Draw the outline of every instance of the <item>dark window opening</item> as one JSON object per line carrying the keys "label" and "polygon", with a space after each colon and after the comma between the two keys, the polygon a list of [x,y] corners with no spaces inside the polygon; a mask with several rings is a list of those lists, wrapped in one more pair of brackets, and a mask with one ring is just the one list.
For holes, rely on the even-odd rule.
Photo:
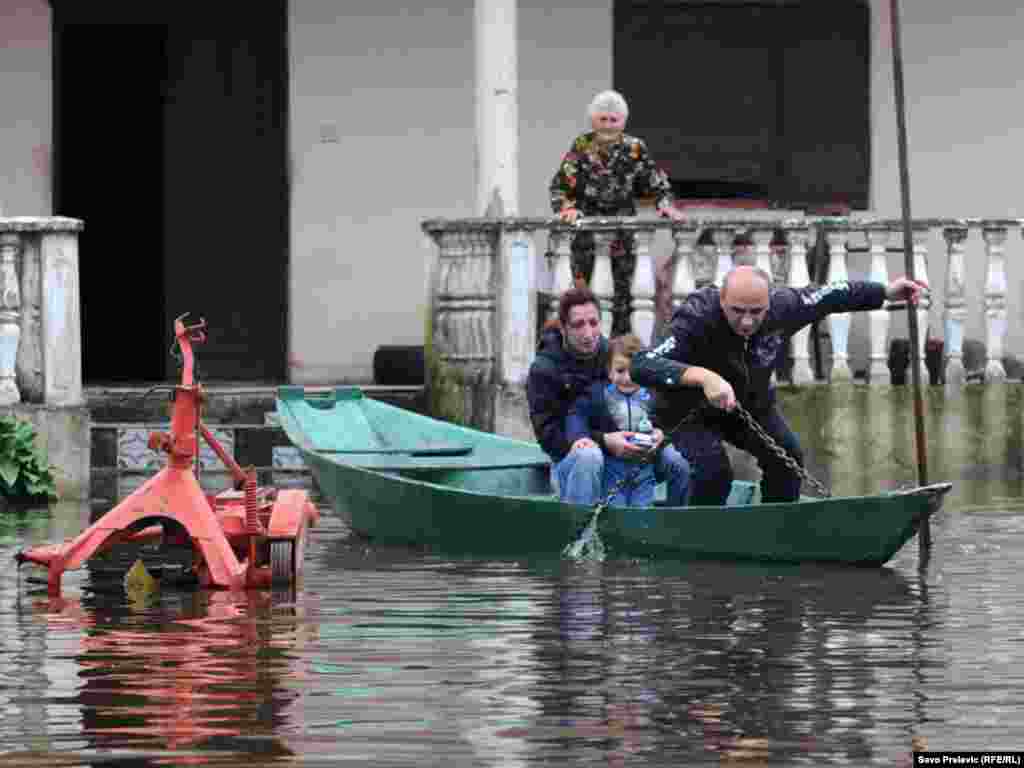
{"label": "dark window opening", "polygon": [[686,2],[682,0],[616,0],[614,6],[613,83],[631,105],[627,131],[646,140],[656,161],[669,173],[675,192],[682,199],[741,200],[785,208],[864,209],[868,206],[870,174],[870,11],[866,0],[746,2]]}

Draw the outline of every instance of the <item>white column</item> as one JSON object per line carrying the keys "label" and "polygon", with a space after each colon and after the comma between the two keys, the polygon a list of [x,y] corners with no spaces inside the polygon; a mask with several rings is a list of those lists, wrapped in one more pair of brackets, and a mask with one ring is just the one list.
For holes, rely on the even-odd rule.
{"label": "white column", "polygon": [[[870,311],[869,321],[870,333],[870,347],[869,382],[877,384],[883,382],[889,374],[887,363],[887,347],[890,323],[890,312],[884,305],[881,309]],[[869,248],[870,265],[869,272],[869,280],[884,284],[888,283],[887,253],[886,248],[890,233],[886,228],[871,228],[866,231]]]}
{"label": "white column", "polygon": [[1007,282],[1004,247],[1007,231],[1005,226],[984,226],[983,237],[986,245],[987,271],[985,298],[987,361],[985,372],[985,381],[1005,381],[1006,373],[1002,362],[1003,356],[1003,342],[1007,330],[1006,307]]}
{"label": "white column", "polygon": [[594,231],[595,255],[593,273],[591,279],[590,288],[600,303],[602,331],[606,337],[610,336],[613,322],[613,307],[614,285],[610,254],[611,244],[618,234],[614,231]]}
{"label": "white column", "polygon": [[18,271],[18,262],[20,255],[20,235],[15,232],[0,233],[0,406],[11,405],[20,401],[21,397],[16,381],[16,364],[20,335],[20,322],[21,304]]}
{"label": "white column", "polygon": [[517,0],[475,0],[476,139],[477,179],[476,215],[496,217],[518,216],[519,207],[518,161],[517,54]]}
{"label": "white column", "polygon": [[964,269],[965,265],[964,244],[968,234],[967,226],[945,227],[943,233],[947,246],[947,268],[945,281],[944,334],[945,384],[947,390],[958,391],[965,385],[966,373],[963,363],[963,350],[964,328],[967,312],[965,293]]}
{"label": "white column", "polygon": [[[789,229],[787,235],[789,246],[789,258],[790,268],[789,283],[796,287],[804,287],[810,283],[806,262],[807,246],[809,234],[807,228]],[[812,383],[814,379],[814,374],[810,364],[809,342],[810,326],[805,326],[793,335],[793,349],[794,363],[792,373],[792,383],[797,386]]]}
{"label": "white column", "polygon": [[[832,381],[852,380],[852,373],[849,367],[848,356],[848,344],[850,325],[850,316],[846,313],[839,313],[828,316],[829,321],[833,354],[833,365],[831,375]],[[826,234],[829,250],[830,260],[829,283],[845,282],[849,280],[846,243],[848,233],[844,231],[829,230]]]}
{"label": "white column", "polygon": [[48,405],[61,406],[77,406],[83,404],[79,277],[78,234],[65,232],[45,232],[42,236],[41,253],[42,291],[41,306],[43,331],[44,402]]}
{"label": "white column", "polygon": [[646,346],[652,343],[655,321],[655,304],[654,299],[655,289],[653,257],[650,246],[654,231],[651,227],[639,226],[634,233],[635,268],[631,286],[631,330]]}

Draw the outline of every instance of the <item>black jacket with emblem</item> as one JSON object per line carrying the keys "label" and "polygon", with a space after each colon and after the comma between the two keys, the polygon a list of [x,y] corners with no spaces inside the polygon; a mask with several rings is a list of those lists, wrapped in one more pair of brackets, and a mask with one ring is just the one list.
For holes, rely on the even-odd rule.
{"label": "black jacket with emblem", "polygon": [[721,375],[733,388],[737,399],[749,412],[762,411],[774,404],[775,392],[770,380],[780,355],[785,353],[787,338],[800,329],[832,313],[879,309],[885,301],[885,286],[878,282],[841,282],[797,288],[772,286],[769,308],[758,331],[746,339],[732,331],[721,305],[719,288],[708,286],[691,293],[674,313],[671,325],[672,335],[656,348],[635,355],[630,370],[634,382],[657,390],[656,421],[663,429],[670,429],[682,418],[706,401],[701,388],[682,385],[682,374],[689,367],[703,367]]}
{"label": "black jacket with emblem", "polygon": [[587,392],[594,381],[607,380],[607,364],[608,344],[604,337],[600,338],[597,352],[589,358],[578,357],[565,347],[561,330],[549,329],[542,334],[538,352],[530,368],[527,380],[527,396],[531,423],[536,437],[544,451],[556,462],[567,456],[570,446],[566,437],[566,417],[570,407],[577,397]]}

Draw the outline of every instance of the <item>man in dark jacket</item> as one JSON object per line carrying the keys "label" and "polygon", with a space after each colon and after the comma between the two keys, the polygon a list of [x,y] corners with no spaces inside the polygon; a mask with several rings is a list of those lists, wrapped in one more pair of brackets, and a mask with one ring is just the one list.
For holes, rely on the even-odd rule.
{"label": "man in dark jacket", "polygon": [[528,373],[527,394],[531,423],[538,442],[552,460],[552,481],[563,501],[582,504],[594,504],[601,498],[604,466],[602,447],[614,456],[639,459],[657,452],[660,441],[649,447],[629,442],[625,432],[594,432],[570,445],[566,436],[566,417],[573,402],[588,391],[593,381],[608,381],[608,344],[601,332],[598,302],[593,293],[584,288],[574,288],[564,292],[559,305],[560,328],[550,328],[542,334],[539,351]]}
{"label": "man in dark jacket", "polygon": [[754,455],[762,471],[762,500],[767,502],[792,501],[799,497],[801,476],[787,465],[733,411],[739,402],[760,426],[802,466],[803,458],[799,442],[777,407],[771,378],[779,355],[785,353],[785,339],[803,327],[832,313],[879,309],[886,300],[906,299],[916,304],[927,284],[900,276],[887,286],[876,282],[845,282],[800,288],[773,286],[769,274],[755,267],[739,266],[727,273],[720,290],[712,285],[691,293],[674,314],[670,337],[656,348],[633,357],[632,376],[636,383],[659,390],[656,417],[665,430],[671,430],[682,418],[709,401],[714,408],[705,408],[694,425],[686,425],[672,436],[676,446],[689,461],[692,471],[691,505],[723,505],[728,495],[734,474],[722,440]]}

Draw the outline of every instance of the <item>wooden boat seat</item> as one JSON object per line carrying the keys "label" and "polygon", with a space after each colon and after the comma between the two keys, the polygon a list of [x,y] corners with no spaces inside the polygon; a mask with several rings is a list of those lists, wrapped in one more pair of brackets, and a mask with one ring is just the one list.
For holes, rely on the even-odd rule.
{"label": "wooden boat seat", "polygon": [[464,456],[470,454],[473,450],[473,446],[468,444],[451,444],[445,445],[439,444],[437,445],[427,445],[405,448],[329,449],[320,449],[321,453],[336,455],[369,454],[397,455],[402,454],[417,457],[444,456]]}

